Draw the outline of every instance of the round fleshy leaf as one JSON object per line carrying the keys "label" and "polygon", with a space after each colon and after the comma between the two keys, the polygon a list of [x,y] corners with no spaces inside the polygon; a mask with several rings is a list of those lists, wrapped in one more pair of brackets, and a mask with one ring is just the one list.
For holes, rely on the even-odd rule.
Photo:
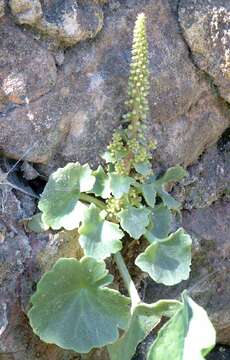
{"label": "round fleshy leaf", "polygon": [[145,183],[147,184],[142,184],[140,187],[141,190],[144,198],[147,204],[148,205],[153,208],[154,208],[156,200],[156,189],[154,183]]}
{"label": "round fleshy leaf", "polygon": [[160,186],[157,190],[157,194],[162,200],[165,206],[167,206],[169,209],[178,210],[181,208],[181,203],[176,200],[167,192],[161,187]]}
{"label": "round fleshy leaf", "polygon": [[155,241],[150,245],[146,248],[145,252],[139,255],[136,259],[135,264],[143,271],[147,272],[152,279],[158,283],[170,286],[177,284],[183,280],[188,279],[190,270],[191,260],[191,247],[192,241],[189,235],[185,233],[183,229],[179,229],[174,233],[173,233],[168,237],[164,239],[159,239]]}
{"label": "round fleshy leaf", "polygon": [[153,170],[152,172],[152,166],[150,162],[148,161],[144,161],[146,162],[141,162],[134,164],[134,167],[136,171],[137,172],[142,175],[144,176],[148,176],[148,175],[152,174]]}
{"label": "round fleshy leaf", "polygon": [[161,203],[160,205],[156,205],[152,211],[151,215],[152,219],[152,228],[147,230],[145,234],[145,236],[151,243],[157,239],[155,238],[164,238],[168,236],[170,230],[172,219],[171,211],[165,205]]}
{"label": "round fleshy leaf", "polygon": [[104,259],[109,256],[119,251],[122,247],[122,243],[120,240],[124,235],[124,234],[117,224],[104,220],[105,214],[92,203],[89,208],[84,212],[84,214],[81,227],[79,229],[80,236],[79,241],[81,246],[84,250],[85,255],[93,257],[97,259]]}
{"label": "round fleshy leaf", "polygon": [[113,173],[111,174],[110,175],[110,185],[111,191],[115,198],[121,198],[123,194],[127,194],[131,185],[135,184],[135,180],[128,176],[123,176]]}
{"label": "round fleshy leaf", "polygon": [[181,181],[184,177],[188,176],[188,174],[186,170],[184,170],[184,168],[178,165],[170,168],[165,172],[165,174],[156,181],[157,185],[164,185],[171,182],[177,182]]}
{"label": "round fleshy leaf", "polygon": [[108,176],[105,173],[102,167],[103,166],[99,166],[97,170],[93,172],[94,177],[95,175],[96,180],[92,190],[90,191],[92,192],[97,196],[99,196],[105,199],[109,198],[111,193],[110,184],[110,180]]}
{"label": "round fleshy leaf", "polygon": [[211,351],[215,344],[216,338],[215,330],[204,309],[198,305],[184,292],[182,296],[183,305],[179,311],[161,328],[156,339],[150,348],[147,358],[147,360],[163,360],[167,359],[180,360],[205,360],[205,356]]}
{"label": "round fleshy leaf", "polygon": [[80,261],[71,258],[67,259],[65,258],[59,259],[52,269],[44,275],[38,283],[37,290],[31,299],[33,305],[28,314],[32,328],[37,335],[45,342],[55,344],[63,348],[82,353],[85,353],[96,347],[101,347],[117,340],[119,335],[118,328],[123,329],[127,327],[129,320],[130,312],[129,308],[130,300],[116,291],[103,286],[110,284],[112,279],[105,267],[105,263],[88,257],[83,257]]}
{"label": "round fleshy leaf", "polygon": [[78,163],[70,163],[64,167],[59,169],[51,175],[48,182],[45,187],[38,205],[39,208],[42,212],[42,220],[53,229],[57,230],[63,227],[67,230],[72,230],[78,226],[82,218],[83,210],[85,209],[85,205],[79,201],[80,193],[89,191],[92,189],[95,182],[95,178],[92,173],[88,165],[81,165]]}
{"label": "round fleshy leaf", "polygon": [[27,225],[28,229],[34,232],[39,233],[46,231],[50,228],[49,227],[43,220],[42,217],[42,213],[38,213],[34,215],[29,219],[28,220]]}
{"label": "round fleshy leaf", "polygon": [[163,202],[163,204],[169,208],[169,209],[173,209],[178,210],[181,206],[180,202],[179,202],[172,197],[168,192],[164,190],[164,186],[158,183],[158,180],[153,180],[153,182],[149,183],[141,184],[139,187],[147,204],[148,205],[153,208],[155,207],[156,200],[156,196],[160,197]]}
{"label": "round fleshy leaf", "polygon": [[144,207],[140,208],[137,208],[130,206],[126,209],[125,209],[118,213],[118,216],[120,220],[121,226],[131,237],[135,239],[139,239],[145,232],[146,231],[146,227],[149,225],[150,219],[149,220],[150,211],[149,209]]}
{"label": "round fleshy leaf", "polygon": [[137,346],[152,330],[160,321],[162,316],[172,317],[181,307],[181,303],[177,301],[169,300],[162,300],[152,304],[148,304],[142,303],[136,306],[134,310],[127,330],[115,343],[108,346],[109,355],[111,360],[130,360],[134,354]]}

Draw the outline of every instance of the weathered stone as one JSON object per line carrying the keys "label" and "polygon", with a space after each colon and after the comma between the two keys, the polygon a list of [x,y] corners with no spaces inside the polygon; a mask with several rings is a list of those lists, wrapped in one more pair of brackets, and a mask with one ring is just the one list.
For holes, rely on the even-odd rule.
{"label": "weathered stone", "polygon": [[228,0],[181,0],[179,7],[179,17],[181,25],[183,29],[185,38],[192,52],[193,57],[198,66],[212,76],[222,96],[230,103],[230,29],[230,4]]}
{"label": "weathered stone", "polygon": [[100,31],[103,25],[103,12],[98,2],[90,0],[83,1],[69,0],[62,1],[50,0],[43,3],[43,9],[39,0],[10,0],[10,4],[12,12],[19,24],[24,24],[33,26],[37,30],[54,40],[60,45],[68,46],[72,46],[80,41],[92,38]]}
{"label": "weathered stone", "polygon": [[[25,195],[27,200],[27,209],[23,209],[19,200],[14,194],[9,186],[5,185],[1,185],[0,218],[1,235],[2,234],[0,245],[0,279],[1,284],[8,294],[13,294],[15,293],[17,278],[24,270],[24,266],[31,255],[31,247],[27,238],[22,230],[17,227],[17,222],[24,217],[28,217],[32,215],[35,209],[34,201]],[[28,206],[32,202],[31,207]]]}
{"label": "weathered stone", "polygon": [[[100,38],[92,44],[87,44],[67,52],[63,69],[66,79],[71,75],[66,91],[70,88],[72,82],[79,90],[76,95],[69,90],[75,97],[73,103],[78,104],[77,110],[69,114],[70,124],[70,130],[61,149],[61,153],[57,157],[62,157],[64,162],[78,158],[83,162],[89,161],[94,164],[100,160],[98,153],[103,152],[105,145],[109,143],[113,127],[117,125],[124,108],[124,101],[126,94],[126,85],[129,67],[131,40],[132,35],[130,32],[137,12],[144,10],[149,20],[150,60],[151,72],[151,93],[150,97],[151,115],[153,123],[161,129],[165,126],[177,127],[177,118],[188,111],[192,104],[197,102],[206,85],[199,79],[194,68],[189,59],[187,50],[178,32],[177,24],[166,1],[157,2],[147,1],[145,5],[139,6],[137,1],[135,8],[133,3],[125,9],[121,8],[114,12],[107,10],[104,29],[100,34]],[[212,135],[216,140],[226,123],[224,119],[224,125],[218,134],[212,131]],[[197,152],[205,150],[206,142],[200,146]],[[164,145],[169,139],[163,133],[163,139]],[[171,34],[170,42],[167,38],[166,34]],[[190,148],[186,156],[195,150]],[[209,127],[207,137],[213,129]],[[171,162],[179,161],[175,156]],[[196,120],[191,124],[195,127]],[[193,135],[191,141],[195,141]]]}
{"label": "weathered stone", "polygon": [[[150,100],[152,129],[152,135],[158,139],[159,146],[155,158],[161,163],[171,164],[180,163],[187,165],[195,161],[206,148],[216,141],[228,125],[229,117],[224,111],[224,104],[218,103],[204,79],[198,77],[196,69],[191,63],[187,49],[179,33],[178,25],[167,0],[161,0],[156,4],[153,0],[149,0],[140,5],[138,1],[127,0],[124,5],[114,10],[105,7],[105,26],[99,37],[93,43],[85,43],[66,52],[64,61],[59,70],[57,83],[53,92],[23,107],[18,106],[11,112],[6,113],[2,121],[2,127],[0,143],[4,153],[15,158],[21,156],[33,144],[37,144],[25,158],[30,161],[44,163],[52,160],[49,165],[52,169],[69,161],[78,160],[96,165],[100,160],[100,155],[110,141],[112,132],[119,122],[124,106],[130,58],[132,35],[132,30],[137,12],[145,11],[148,19],[150,48],[151,88]],[[52,1],[47,3],[47,8],[51,9]],[[17,63],[17,56],[11,61]],[[46,76],[46,81],[53,77]],[[22,97],[17,97],[20,103]]]}
{"label": "weathered stone", "polygon": [[176,121],[170,122],[154,123],[155,134],[158,141],[158,146],[154,156],[154,158],[160,162],[165,166],[179,163],[185,166],[195,163],[201,154],[209,147],[215,143],[229,125],[230,123],[230,118],[228,109],[223,102],[216,98],[209,92],[201,97],[194,106],[191,107],[188,112],[183,115],[178,117]]}
{"label": "weathered stone", "polygon": [[[83,251],[78,242],[79,235],[77,230],[72,231],[62,231],[49,237],[49,240],[46,247],[41,251],[37,254],[36,261],[38,263],[40,268],[42,272],[48,271],[57,260],[61,257],[73,257],[79,259],[84,255]],[[40,237],[42,241],[42,234]],[[34,237],[34,234],[30,235]]]}
{"label": "weathered stone", "polygon": [[175,191],[176,195],[183,204],[183,208],[191,210],[193,208],[201,208],[209,206],[220,198],[225,195],[229,195],[230,185],[230,145],[229,130],[222,137],[218,143],[205,152],[199,160],[199,162],[189,168],[189,176],[184,180],[183,184],[179,185]]}
{"label": "weathered stone", "polygon": [[37,99],[50,91],[55,84],[57,75],[55,63],[53,57],[45,49],[40,46],[32,39],[26,36],[21,30],[10,24],[8,20],[1,20],[0,29],[0,40],[1,44],[0,53],[0,65],[1,69],[0,80],[0,112],[6,112],[21,104],[25,104],[29,102]]}
{"label": "weathered stone", "polygon": [[41,19],[42,15],[42,9],[41,4],[39,0],[10,0],[9,5],[10,3],[11,10],[13,15],[16,16],[17,20],[19,24],[24,24],[31,25],[36,24],[37,21]]}
{"label": "weathered stone", "polygon": [[26,153],[27,154],[26,158],[33,162],[46,163],[51,159],[55,152],[57,146],[68,131],[68,124],[66,121],[66,115],[62,114],[67,110],[64,108],[65,104],[65,97],[61,98],[60,94],[52,93],[33,102],[12,110],[5,116],[1,116],[1,122],[0,143],[2,148],[7,156],[13,158],[23,157]]}
{"label": "weathered stone", "polygon": [[5,13],[5,0],[0,0],[0,19]]}
{"label": "weathered stone", "polygon": [[21,171],[23,171],[23,177],[27,180],[31,180],[36,179],[39,175],[39,174],[31,164],[25,161],[24,161],[21,167]]}
{"label": "weathered stone", "polygon": [[228,360],[230,357],[230,349],[227,347],[221,346],[217,346],[215,350],[213,350],[209,356],[208,355],[207,360]]}
{"label": "weathered stone", "polygon": [[[74,82],[75,86],[79,84],[79,89],[84,91],[74,102],[78,104],[77,111],[71,114],[70,130],[61,151],[61,155],[66,162],[77,157],[84,162],[89,160],[92,162],[99,161],[98,153],[103,151],[106,143],[110,141],[112,128],[117,125],[124,108],[124,103],[129,66],[132,35],[130,30],[133,26],[137,12],[145,11],[149,24],[150,58],[151,74],[151,92],[150,96],[151,118],[161,127],[165,122],[169,124],[176,120],[179,115],[186,113],[192,104],[196,102],[204,89],[204,84],[200,83],[195,69],[189,59],[187,49],[178,33],[178,29],[176,21],[172,15],[169,5],[164,0],[157,3],[148,1],[140,6],[138,1],[126,3],[127,8],[118,8],[115,12],[108,10],[105,14],[105,25],[99,39],[92,44],[79,47],[66,54],[66,60],[63,69],[67,78],[70,73],[72,79],[68,83]],[[171,38],[167,39],[167,34],[171,34]]]}
{"label": "weathered stone", "polygon": [[188,289],[189,294],[200,304],[207,310],[217,331],[217,339],[219,343],[226,344],[230,344],[230,310],[229,305],[230,290],[229,286],[230,276],[230,267],[229,263],[230,251],[230,240],[229,236],[230,230],[230,201],[224,199],[217,202],[210,207],[183,212],[183,227],[193,236],[193,252],[192,269],[190,279],[176,286],[170,288],[155,284],[148,279],[145,291],[146,301],[151,302],[161,298],[177,298],[184,289]]}
{"label": "weathered stone", "polygon": [[175,13],[176,14],[177,14],[178,6],[180,0],[169,0],[169,4],[170,4],[172,8]]}
{"label": "weathered stone", "polygon": [[58,50],[54,52],[55,61],[57,65],[57,66],[61,66],[64,62],[65,57],[64,55],[64,51],[60,49],[58,49]]}
{"label": "weathered stone", "polygon": [[54,0],[51,0],[45,8],[44,13],[45,13],[44,18],[38,25],[39,30],[52,37],[54,36],[59,42],[66,46],[71,46],[81,41],[95,37],[102,28],[103,24],[103,12],[99,4],[95,1],[89,0],[85,1],[66,0],[58,3]]}

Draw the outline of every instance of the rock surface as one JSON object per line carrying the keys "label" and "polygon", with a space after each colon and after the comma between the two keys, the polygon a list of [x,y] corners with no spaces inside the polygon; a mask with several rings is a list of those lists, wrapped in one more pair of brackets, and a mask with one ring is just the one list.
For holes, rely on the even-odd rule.
{"label": "rock surface", "polygon": [[10,5],[12,13],[19,24],[29,25],[33,27],[42,34],[53,40],[58,44],[66,47],[74,45],[80,41],[95,37],[96,35],[101,29],[103,25],[103,12],[100,5],[96,1],[88,0],[82,0],[78,1],[74,0],[68,0],[60,1],[50,0],[42,3],[38,0],[10,0]]}
{"label": "rock surface", "polygon": [[[57,72],[55,62],[53,56],[30,37],[29,37],[19,29],[12,25],[10,21],[6,19],[2,19],[0,23],[0,36],[1,40],[0,57],[0,65],[1,69],[0,80],[0,112],[2,113],[1,122],[1,132],[5,132],[2,128],[4,122],[4,118],[7,119],[7,112],[11,113],[15,109],[21,110],[25,105],[38,99],[51,91],[56,83],[57,77]],[[3,139],[0,140],[1,145],[5,144]],[[13,130],[15,130],[13,123],[12,125]],[[25,141],[26,134],[24,134],[24,139]],[[25,127],[24,131],[28,131]],[[20,109],[19,105],[22,105]],[[28,117],[28,122],[30,121]]]}
{"label": "rock surface", "polygon": [[220,346],[221,347],[218,347],[214,350],[213,351],[207,358],[207,360],[228,360],[230,357],[230,349],[228,347],[224,347]]}
{"label": "rock surface", "polygon": [[0,0],[0,19],[5,13],[5,0]]}
{"label": "rock surface", "polygon": [[224,131],[229,125],[229,119],[228,108],[221,100],[216,98],[211,93],[206,93],[186,113],[177,117],[176,121],[172,122],[163,122],[159,125],[158,123],[154,123],[155,132],[157,136],[159,145],[155,157],[159,162],[164,164],[164,166],[175,164],[182,164],[186,166],[196,163],[197,160],[207,148],[214,144]]}
{"label": "rock surface", "polygon": [[198,66],[212,76],[216,85],[217,85],[221,95],[226,101],[230,102],[230,92],[229,88],[230,74],[230,4],[228,0],[181,0],[179,7],[179,18],[187,42],[192,52],[193,57]]}
{"label": "rock surface", "polygon": [[[17,158],[34,144],[33,148],[27,155],[27,160],[44,164],[49,163],[49,170],[70,161],[78,160],[96,165],[100,160],[99,153],[103,152],[110,140],[112,131],[117,125],[124,110],[124,103],[129,66],[133,25],[138,12],[145,11],[148,19],[150,50],[151,88],[150,101],[150,133],[157,138],[159,146],[154,159],[165,165],[179,163],[188,165],[196,161],[206,148],[215,143],[229,124],[229,112],[226,104],[214,94],[209,82],[197,70],[192,62],[186,45],[181,35],[177,20],[167,0],[154,1],[148,0],[143,2],[127,0],[123,2],[114,2],[104,7],[105,20],[103,29],[94,41],[82,43],[64,53],[56,52],[57,75],[56,83],[54,79],[55,70],[52,59],[43,42],[32,40],[30,34],[12,26],[12,34],[16,33],[16,37],[30,39],[30,48],[32,52],[41,49],[50,65],[44,64],[43,68],[37,67],[41,80],[40,98],[37,88],[40,82],[32,82],[28,98],[37,96],[35,100],[25,106],[18,104],[12,109],[10,100],[5,95],[4,89],[0,91],[6,109],[1,119],[2,123],[0,144],[3,152],[8,156]],[[16,66],[21,57],[13,47],[12,52],[12,63]],[[51,11],[53,2],[49,1],[43,9],[44,14]],[[2,21],[3,37],[6,25]],[[24,90],[15,89],[15,95]],[[8,59],[3,56],[3,62],[7,63]],[[19,94],[19,103],[23,95]],[[55,83],[51,90],[51,82]],[[26,136],[30,133],[31,137]]]}
{"label": "rock surface", "polygon": [[189,168],[189,176],[183,181],[185,186],[181,185],[175,188],[174,193],[183,204],[183,208],[190,210],[193,208],[205,208],[225,195],[229,195],[230,183],[230,142],[229,129],[223,135],[217,144],[212,147],[200,157],[199,162]]}
{"label": "rock surface", "polygon": [[32,0],[34,1],[28,0],[9,0],[9,4],[11,8],[12,14],[16,17],[19,24],[24,24],[31,25],[35,24],[41,19],[42,15],[42,9],[41,4],[39,0]]}

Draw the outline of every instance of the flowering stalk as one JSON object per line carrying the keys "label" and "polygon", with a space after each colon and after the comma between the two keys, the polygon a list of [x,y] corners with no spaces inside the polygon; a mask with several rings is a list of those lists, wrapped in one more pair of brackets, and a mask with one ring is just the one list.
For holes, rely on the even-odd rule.
{"label": "flowering stalk", "polygon": [[125,103],[128,111],[123,117],[123,122],[128,124],[127,128],[114,132],[112,142],[108,147],[114,161],[115,171],[120,175],[129,175],[131,171],[135,171],[135,165],[142,163],[150,163],[151,155],[151,150],[155,148],[155,144],[149,142],[146,135],[147,123],[149,108],[148,102],[149,88],[149,76],[148,45],[146,31],[146,19],[144,13],[138,15],[135,25],[133,36],[132,57],[130,68],[130,73],[128,85],[128,98]]}
{"label": "flowering stalk", "polygon": [[146,120],[149,109],[148,105],[149,83],[149,71],[148,64],[149,66],[148,55],[148,47],[146,31],[146,19],[144,13],[138,15],[135,25],[133,36],[132,57],[130,68],[130,74],[128,88],[128,94],[129,98],[126,102],[129,111],[124,117],[125,121],[127,119],[130,124],[128,127],[129,131],[129,137],[132,139],[139,139],[140,142],[143,138],[144,123]]}

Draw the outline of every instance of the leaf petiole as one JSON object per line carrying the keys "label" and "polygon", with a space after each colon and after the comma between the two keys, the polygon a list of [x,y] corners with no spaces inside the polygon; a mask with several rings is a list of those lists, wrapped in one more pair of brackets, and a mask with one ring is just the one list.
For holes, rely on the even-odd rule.
{"label": "leaf petiole", "polygon": [[93,196],[89,195],[85,193],[81,193],[80,196],[80,200],[84,201],[82,202],[92,203],[94,204],[101,209],[105,210],[106,208],[106,206],[104,202],[98,199],[97,199]]}
{"label": "leaf petiole", "polygon": [[131,312],[135,309],[136,305],[140,303],[142,301],[141,300],[138,293],[134,283],[130,275],[126,265],[122,256],[120,252],[117,252],[114,256],[115,261],[117,265],[119,271],[121,275],[125,285],[129,293],[131,299],[132,307]]}

